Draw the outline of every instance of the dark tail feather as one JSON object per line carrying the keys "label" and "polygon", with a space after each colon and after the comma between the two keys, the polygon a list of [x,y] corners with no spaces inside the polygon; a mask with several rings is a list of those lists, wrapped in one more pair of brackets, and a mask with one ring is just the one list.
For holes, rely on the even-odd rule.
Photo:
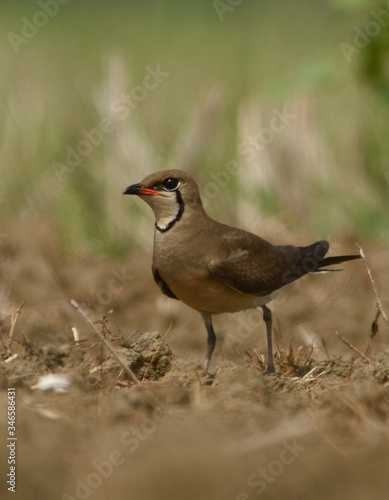
{"label": "dark tail feather", "polygon": [[[283,276],[283,285],[293,282],[302,276],[309,273],[323,273],[336,271],[340,271],[342,269],[328,269],[325,267],[336,264],[360,258],[360,255],[350,255],[344,256],[324,257],[329,248],[329,242],[322,240],[306,247],[298,247],[300,254],[298,259],[294,266],[287,272]],[[281,247],[286,249],[297,250],[294,247]]]}
{"label": "dark tail feather", "polygon": [[322,268],[331,265],[338,264],[343,262],[358,259],[362,257],[359,255],[347,255],[345,256],[341,256],[327,257],[325,258],[319,263],[318,268]]}

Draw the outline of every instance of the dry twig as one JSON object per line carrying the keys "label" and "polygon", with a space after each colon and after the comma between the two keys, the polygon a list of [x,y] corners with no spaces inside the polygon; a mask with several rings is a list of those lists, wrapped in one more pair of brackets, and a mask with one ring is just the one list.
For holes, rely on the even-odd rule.
{"label": "dry twig", "polygon": [[15,315],[11,317],[11,327],[9,335],[9,351],[11,351],[12,344],[12,340],[15,328],[16,323],[19,316],[22,308],[26,302],[26,300],[23,300],[19,307],[16,311]]}
{"label": "dry twig", "polygon": [[364,359],[370,364],[372,363],[371,359],[369,358],[355,347],[349,341],[343,337],[335,330],[335,333],[342,342],[344,343],[351,349]]}
{"label": "dry twig", "polygon": [[133,372],[120,357],[115,350],[104,337],[97,329],[85,313],[80,306],[75,300],[71,299],[71,304],[81,315],[86,322],[93,330],[98,336],[114,357],[120,365],[129,376],[135,384],[139,384],[138,380]]}
{"label": "dry twig", "polygon": [[371,333],[370,338],[373,338],[378,332],[378,320],[381,314],[381,313],[380,309],[377,309],[376,315],[371,325]]}
{"label": "dry twig", "polygon": [[[378,291],[374,280],[370,269],[367,263],[366,257],[362,248],[357,244],[356,244],[359,249],[359,252],[362,258],[368,274],[369,278],[371,282],[376,299],[376,303],[377,307],[381,314],[385,322],[388,323],[388,319],[385,312],[383,308],[382,302],[378,294]],[[377,321],[378,317],[377,316],[375,321]]]}

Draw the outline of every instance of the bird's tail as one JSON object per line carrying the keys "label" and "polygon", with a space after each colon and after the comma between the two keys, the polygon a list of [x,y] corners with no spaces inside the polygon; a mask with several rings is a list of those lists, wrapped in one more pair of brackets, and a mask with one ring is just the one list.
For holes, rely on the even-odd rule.
{"label": "bird's tail", "polygon": [[361,258],[361,256],[359,255],[345,255],[343,256],[339,256],[327,257],[320,261],[318,265],[318,268],[322,268],[328,266],[341,263],[344,262]]}
{"label": "bird's tail", "polygon": [[360,255],[352,255],[328,257],[324,257],[329,248],[329,242],[322,240],[306,247],[299,247],[300,253],[299,257],[294,266],[288,272],[283,275],[284,284],[290,283],[296,280],[306,274],[316,274],[338,271],[341,269],[327,269],[327,267],[335,264],[360,258]]}

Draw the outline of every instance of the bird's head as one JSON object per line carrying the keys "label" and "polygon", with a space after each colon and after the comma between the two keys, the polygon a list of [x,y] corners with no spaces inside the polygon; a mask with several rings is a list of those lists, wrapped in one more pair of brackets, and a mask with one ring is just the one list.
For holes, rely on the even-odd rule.
{"label": "bird's head", "polygon": [[139,183],[130,186],[126,188],[123,194],[137,195],[151,207],[155,216],[157,229],[164,232],[171,228],[181,218],[185,211],[196,209],[203,209],[197,184],[189,174],[179,170],[166,170],[149,175]]}

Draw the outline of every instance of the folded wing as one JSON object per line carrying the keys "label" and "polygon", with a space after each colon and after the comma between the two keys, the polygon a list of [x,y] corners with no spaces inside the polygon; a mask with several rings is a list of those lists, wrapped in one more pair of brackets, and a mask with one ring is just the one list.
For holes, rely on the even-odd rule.
{"label": "folded wing", "polygon": [[307,247],[281,246],[274,246],[259,237],[247,232],[233,230],[222,237],[224,248],[228,247],[229,253],[223,260],[211,260],[208,267],[210,275],[239,292],[260,296],[265,296],[296,280],[305,274],[318,271],[329,248],[328,241],[319,241]]}

